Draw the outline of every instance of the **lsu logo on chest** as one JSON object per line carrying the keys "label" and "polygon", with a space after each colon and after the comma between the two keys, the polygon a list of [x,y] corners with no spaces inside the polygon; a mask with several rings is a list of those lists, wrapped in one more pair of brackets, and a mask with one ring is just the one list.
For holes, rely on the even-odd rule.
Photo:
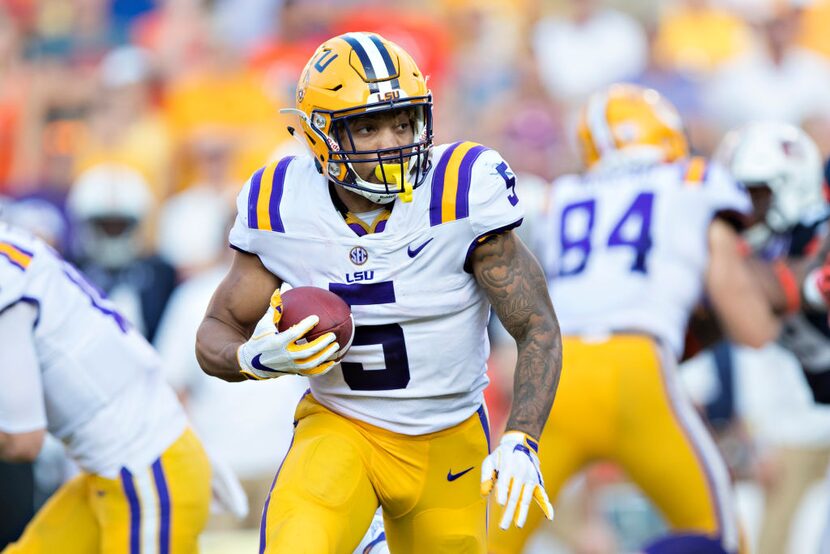
{"label": "lsu logo on chest", "polygon": [[347,273],[345,277],[346,282],[351,284],[352,283],[371,281],[374,277],[375,273],[374,270],[364,270],[351,273]]}

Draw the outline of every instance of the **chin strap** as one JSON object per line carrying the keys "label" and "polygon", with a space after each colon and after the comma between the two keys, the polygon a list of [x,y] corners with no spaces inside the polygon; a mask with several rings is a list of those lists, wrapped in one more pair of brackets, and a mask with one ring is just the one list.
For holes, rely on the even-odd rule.
{"label": "chin strap", "polygon": [[390,182],[395,185],[403,185],[403,192],[399,193],[399,196],[403,202],[412,202],[413,185],[406,179],[405,174],[408,170],[408,163],[403,164],[404,172],[401,171],[401,164],[379,164],[375,169],[375,175],[380,181]]}

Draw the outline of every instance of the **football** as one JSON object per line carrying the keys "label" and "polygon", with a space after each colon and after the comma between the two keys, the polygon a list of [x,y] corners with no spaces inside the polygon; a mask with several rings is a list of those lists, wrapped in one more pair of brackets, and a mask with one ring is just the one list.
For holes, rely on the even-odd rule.
{"label": "football", "polygon": [[328,332],[335,332],[340,348],[334,359],[338,362],[346,353],[351,345],[354,335],[354,326],[350,306],[336,294],[322,288],[306,286],[291,289],[282,294],[283,306],[282,317],[278,325],[278,331],[283,331],[310,315],[315,315],[319,316],[319,322],[305,337],[306,341],[311,341]]}

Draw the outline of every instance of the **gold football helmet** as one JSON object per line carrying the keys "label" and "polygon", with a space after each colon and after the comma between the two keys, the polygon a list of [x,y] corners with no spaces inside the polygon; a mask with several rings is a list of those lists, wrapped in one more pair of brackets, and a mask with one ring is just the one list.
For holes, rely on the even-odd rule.
{"label": "gold football helmet", "polygon": [[[335,183],[362,195],[377,203],[389,203],[400,193],[406,201],[411,195],[411,191],[423,183],[431,163],[432,133],[432,99],[424,76],[408,53],[397,45],[376,34],[357,32],[340,35],[328,40],[318,48],[303,70],[296,92],[296,109],[283,110],[297,115],[301,121],[300,130],[315,159],[319,171]],[[412,143],[403,146],[373,150],[357,150],[348,121],[366,114],[405,109],[409,116],[413,131]],[[380,182],[370,182],[360,177],[354,168],[356,164],[374,164],[373,173]]]}
{"label": "gold football helmet", "polygon": [[577,133],[585,166],[590,168],[604,157],[622,155],[655,162],[669,162],[688,155],[688,146],[681,119],[675,107],[655,90],[629,84],[614,84],[590,97],[580,115]]}

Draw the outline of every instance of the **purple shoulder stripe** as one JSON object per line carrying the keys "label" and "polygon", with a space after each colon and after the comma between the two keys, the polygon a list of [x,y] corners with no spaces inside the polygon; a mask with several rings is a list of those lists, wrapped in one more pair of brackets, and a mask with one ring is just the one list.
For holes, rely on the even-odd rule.
{"label": "purple shoulder stripe", "polygon": [[248,227],[252,229],[257,229],[258,227],[257,204],[260,191],[261,180],[265,167],[262,167],[253,174],[249,191],[248,200]]}
{"label": "purple shoulder stripe", "polygon": [[282,159],[278,164],[274,172],[271,196],[269,200],[269,211],[272,230],[278,232],[285,232],[284,225],[280,215],[280,205],[283,195],[286,172],[289,165],[295,158],[293,155]]}
{"label": "purple shoulder stripe", "polygon": [[430,226],[440,225],[442,221],[442,201],[446,169],[450,158],[455,150],[462,142],[456,142],[447,148],[435,168],[433,175],[431,189],[430,207],[429,211],[430,215]]}
{"label": "purple shoulder stripe", "polygon": [[488,150],[485,146],[479,145],[470,149],[465,155],[460,165],[459,174],[459,182],[457,190],[456,203],[456,219],[461,219],[469,216],[469,194],[472,176],[472,168],[476,160],[484,151]]}

